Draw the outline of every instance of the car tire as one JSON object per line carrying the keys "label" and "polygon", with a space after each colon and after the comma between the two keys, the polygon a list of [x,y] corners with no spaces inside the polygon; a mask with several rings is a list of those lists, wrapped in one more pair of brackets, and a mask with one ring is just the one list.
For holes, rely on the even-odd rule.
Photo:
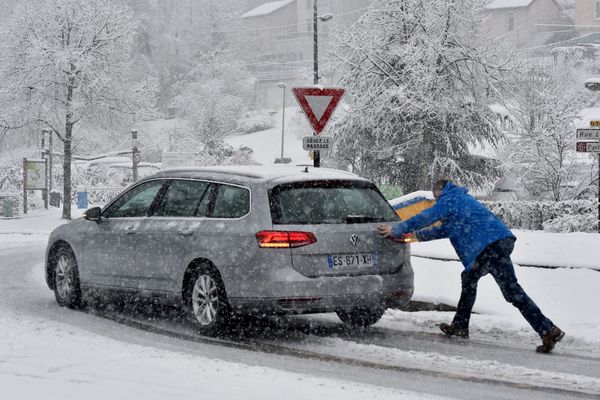
{"label": "car tire", "polygon": [[77,262],[73,250],[64,246],[59,248],[54,255],[53,274],[55,299],[60,306],[67,307],[73,309],[77,309],[81,308],[83,303]]}
{"label": "car tire", "polygon": [[208,266],[203,266],[193,271],[187,282],[184,294],[184,299],[188,317],[195,325],[198,332],[204,335],[214,336],[221,334],[231,319],[231,312],[222,280],[217,272],[212,268]]}
{"label": "car tire", "polygon": [[356,328],[364,328],[374,324],[381,319],[385,312],[385,308],[355,308],[350,310],[339,310],[336,312],[341,321],[347,325]]}

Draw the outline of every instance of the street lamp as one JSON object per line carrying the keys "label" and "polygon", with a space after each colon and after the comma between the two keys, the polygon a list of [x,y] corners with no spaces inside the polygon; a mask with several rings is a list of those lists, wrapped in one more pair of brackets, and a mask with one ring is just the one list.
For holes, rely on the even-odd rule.
{"label": "street lamp", "polygon": [[[600,92],[600,78],[588,78],[584,84],[585,88],[593,92]],[[597,184],[598,188],[598,225],[597,229],[600,234],[600,153],[596,153],[597,160],[598,164],[598,176],[597,180],[598,180]]]}
{"label": "street lamp", "polygon": [[[329,13],[324,14],[321,16],[318,15],[318,0],[313,0],[313,53],[314,85],[318,85],[320,80],[318,64],[318,21],[326,22],[330,20],[334,17],[333,14]],[[315,150],[314,155],[314,167],[320,167],[320,152]]]}
{"label": "street lamp", "polygon": [[285,118],[286,96],[286,92],[287,84],[281,82],[276,85],[282,89],[283,96],[282,109],[282,121],[281,144],[281,157],[276,159],[275,162],[277,164],[281,163],[282,164],[286,164],[291,162],[291,158],[284,158],[284,144],[285,122]]}

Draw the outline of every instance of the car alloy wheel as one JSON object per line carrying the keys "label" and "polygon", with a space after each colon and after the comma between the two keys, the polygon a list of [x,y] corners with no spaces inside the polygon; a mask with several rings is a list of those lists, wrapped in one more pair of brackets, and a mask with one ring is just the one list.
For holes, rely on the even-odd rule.
{"label": "car alloy wheel", "polygon": [[196,319],[201,326],[209,326],[214,323],[219,316],[219,309],[220,303],[218,286],[214,279],[211,276],[202,274],[197,279],[195,282],[192,293],[192,303],[193,313]]}
{"label": "car alloy wheel", "polygon": [[65,255],[61,255],[57,261],[55,273],[56,273],[56,286],[59,296],[63,299],[67,299],[71,293],[74,287],[73,267],[70,258]]}
{"label": "car alloy wheel", "polygon": [[80,308],[83,304],[82,299],[82,295],[79,283],[77,264],[75,257],[69,248],[63,247],[58,249],[54,256],[55,257],[54,274],[54,287],[55,297],[59,305],[71,308]]}

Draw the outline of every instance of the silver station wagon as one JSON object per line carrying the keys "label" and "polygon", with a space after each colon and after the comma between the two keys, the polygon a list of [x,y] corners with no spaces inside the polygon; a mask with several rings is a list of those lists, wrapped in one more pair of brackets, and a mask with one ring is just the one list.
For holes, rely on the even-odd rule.
{"label": "silver station wagon", "polygon": [[166,303],[182,306],[202,334],[214,334],[224,329],[233,313],[288,314],[335,312],[345,324],[364,327],[376,323],[388,307],[405,304],[413,294],[413,271],[411,266],[409,245],[383,239],[377,235],[376,228],[381,222],[396,222],[399,218],[373,183],[349,172],[298,166],[248,167],[229,167],[182,168],[162,171],[135,183],[102,209],[94,208],[87,210],[84,217],[57,228],[50,236],[46,256],[46,281],[61,306],[80,307],[89,293],[109,297],[116,291],[130,292],[136,295],[157,298]]}

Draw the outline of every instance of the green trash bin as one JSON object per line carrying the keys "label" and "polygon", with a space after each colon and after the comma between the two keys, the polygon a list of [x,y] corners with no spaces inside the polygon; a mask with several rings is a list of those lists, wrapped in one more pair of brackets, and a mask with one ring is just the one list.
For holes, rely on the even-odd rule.
{"label": "green trash bin", "polygon": [[13,217],[14,215],[14,211],[15,199],[11,197],[5,197],[2,199],[2,203],[3,215],[6,217]]}

